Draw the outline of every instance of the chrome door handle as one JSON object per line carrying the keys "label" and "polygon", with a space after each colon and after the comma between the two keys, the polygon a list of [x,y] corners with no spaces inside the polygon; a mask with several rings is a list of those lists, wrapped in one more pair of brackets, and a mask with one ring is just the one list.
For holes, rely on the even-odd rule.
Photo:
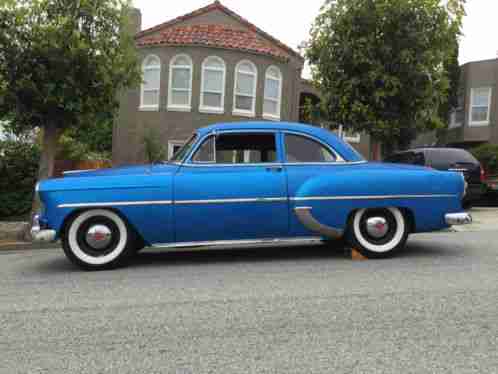
{"label": "chrome door handle", "polygon": [[266,167],[266,171],[271,172],[281,172],[283,170],[282,166],[272,166],[270,167]]}

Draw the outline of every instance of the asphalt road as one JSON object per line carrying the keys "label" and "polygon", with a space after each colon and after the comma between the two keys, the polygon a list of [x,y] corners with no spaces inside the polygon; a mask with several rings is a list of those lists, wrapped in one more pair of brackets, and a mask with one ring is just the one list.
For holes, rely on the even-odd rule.
{"label": "asphalt road", "polygon": [[406,251],[395,259],[380,261],[353,262],[339,252],[320,247],[264,249],[214,252],[178,253],[146,251],[140,255],[132,266],[115,271],[91,273],[79,271],[67,262],[61,251],[52,250],[0,252],[0,373],[182,373],[456,373],[497,373],[498,367],[498,232],[444,233],[412,237]]}

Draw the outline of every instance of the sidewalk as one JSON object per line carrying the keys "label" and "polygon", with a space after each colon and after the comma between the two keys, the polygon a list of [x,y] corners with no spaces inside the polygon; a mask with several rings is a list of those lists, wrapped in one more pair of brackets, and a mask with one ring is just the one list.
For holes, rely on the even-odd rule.
{"label": "sidewalk", "polygon": [[26,250],[43,249],[56,249],[60,248],[60,242],[52,243],[36,243],[19,241],[7,240],[0,240],[0,251]]}
{"label": "sidewalk", "polygon": [[473,218],[473,223],[469,225],[457,226],[453,226],[453,230],[459,232],[465,232],[488,231],[498,231],[498,208],[478,207],[470,209],[470,213]]}

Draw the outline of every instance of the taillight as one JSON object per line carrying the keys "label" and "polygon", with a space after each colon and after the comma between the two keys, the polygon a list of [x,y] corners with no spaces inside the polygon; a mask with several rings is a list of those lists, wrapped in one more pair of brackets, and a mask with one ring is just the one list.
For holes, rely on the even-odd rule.
{"label": "taillight", "polygon": [[484,169],[481,165],[480,170],[480,179],[482,183],[485,183],[486,179],[486,174]]}

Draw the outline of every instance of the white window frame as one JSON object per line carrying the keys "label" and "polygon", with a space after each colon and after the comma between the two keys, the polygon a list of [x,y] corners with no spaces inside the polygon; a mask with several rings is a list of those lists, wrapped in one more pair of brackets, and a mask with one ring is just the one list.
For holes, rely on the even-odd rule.
{"label": "white window frame", "polygon": [[[170,60],[169,69],[169,75],[168,98],[168,103],[167,107],[168,111],[191,112],[192,97],[192,93],[193,75],[194,71],[193,64],[192,60],[190,56],[186,54],[180,54],[175,56]],[[173,89],[172,85],[173,83],[173,69],[189,69],[190,73],[189,88],[187,89]],[[188,105],[180,105],[172,103],[173,91],[182,92],[188,92]],[[175,61],[182,57],[189,59],[189,65],[175,65]]]}
{"label": "white window frame", "polygon": [[174,154],[174,148],[175,146],[179,146],[182,147],[186,142],[186,140],[171,140],[169,141],[168,142],[168,160],[172,158]]}
{"label": "white window frame", "polygon": [[[256,102],[257,98],[256,95],[258,83],[258,70],[256,66],[252,61],[248,60],[242,60],[236,65],[235,70],[234,88],[233,101],[233,110],[232,114],[236,116],[255,117],[256,113]],[[241,65],[246,63],[251,65],[255,72],[244,71],[240,71],[241,74],[246,75],[250,75],[254,77],[254,84],[253,89],[252,96],[248,96],[244,94],[239,94],[237,91],[237,85],[239,77],[239,69]],[[237,96],[252,97],[253,99],[252,106],[252,110],[246,110],[236,108],[237,103],[236,98]]]}
{"label": "white window frame", "polygon": [[[469,127],[476,126],[488,126],[490,121],[490,111],[491,107],[492,91],[492,87],[474,87],[476,88],[471,88],[470,107],[469,117]],[[474,107],[479,107],[481,108],[485,106],[481,106],[473,105],[474,93],[477,90],[481,90],[483,89],[488,89],[488,96],[487,115],[487,119],[484,121],[474,121],[472,120],[473,116],[472,117]]]}
{"label": "white window frame", "polygon": [[348,142],[349,143],[354,143],[356,144],[361,142],[361,134],[358,132],[355,133],[355,136],[347,136],[344,128],[343,125],[339,125],[339,127],[337,131],[338,137]]}
{"label": "white window frame", "polygon": [[[210,56],[205,58],[202,64],[201,84],[200,99],[200,103],[199,110],[201,113],[222,114],[224,113],[225,102],[226,80],[226,65],[223,59],[217,56]],[[205,70],[212,71],[222,72],[222,92],[210,91],[205,91]],[[204,104],[204,94],[207,93],[221,94],[221,107],[214,107],[208,106]],[[206,65],[209,60],[216,60],[223,65],[223,68],[219,68],[207,67]]]}
{"label": "white window frame", "polygon": [[[265,75],[265,81],[264,94],[263,101],[269,100],[267,101],[277,102],[277,114],[269,113],[264,113],[264,101],[263,104],[263,117],[264,119],[277,121],[281,119],[282,92],[283,78],[281,70],[276,66],[272,65],[267,68]],[[279,85],[279,91],[277,99],[271,98],[266,96],[267,92],[266,91],[266,81],[269,79],[274,81],[278,81]],[[279,78],[277,79],[267,74],[272,69],[278,70]]]}
{"label": "white window frame", "polygon": [[[160,58],[156,55],[150,55],[146,56],[142,63],[142,78],[145,78],[145,70],[159,70],[159,82],[157,89],[146,90],[149,91],[157,91],[158,99],[158,105],[144,105],[143,101],[144,97],[145,87],[143,81],[142,81],[140,89],[140,102],[139,111],[158,111],[160,104],[161,68],[161,62]],[[158,65],[145,65],[151,59],[155,59],[158,61]]]}

